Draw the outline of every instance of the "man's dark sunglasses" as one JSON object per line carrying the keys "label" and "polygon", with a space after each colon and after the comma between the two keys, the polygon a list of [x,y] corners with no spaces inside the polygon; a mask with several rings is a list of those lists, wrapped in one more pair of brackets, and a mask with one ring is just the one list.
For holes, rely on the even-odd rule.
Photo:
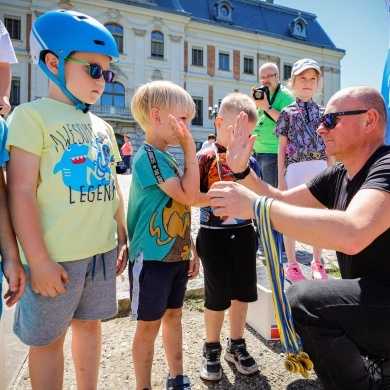
{"label": "man's dark sunglasses", "polygon": [[106,71],[102,69],[99,65],[94,64],[90,64],[86,62],[72,58],[68,57],[66,60],[88,66],[88,70],[89,76],[93,78],[94,79],[98,79],[103,76],[106,83],[110,83],[113,81],[115,74],[114,72],[107,70]]}
{"label": "man's dark sunglasses", "polygon": [[334,128],[335,127],[337,123],[336,121],[336,117],[340,116],[351,115],[355,115],[365,113],[369,110],[355,110],[353,111],[348,111],[332,113],[328,113],[324,115],[320,118],[320,123],[322,123],[325,128],[329,130]]}

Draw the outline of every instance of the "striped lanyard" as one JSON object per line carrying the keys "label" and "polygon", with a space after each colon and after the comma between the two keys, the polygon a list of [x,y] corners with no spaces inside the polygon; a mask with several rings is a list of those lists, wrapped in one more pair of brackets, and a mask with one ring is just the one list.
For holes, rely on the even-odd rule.
{"label": "striped lanyard", "polygon": [[221,181],[223,181],[222,174],[222,167],[219,154],[218,152],[218,148],[216,146],[214,142],[212,145],[212,147],[215,153],[216,157],[217,168],[219,177]]}
{"label": "striped lanyard", "polygon": [[297,102],[295,102],[295,104],[302,119],[304,126],[304,131],[312,138],[314,143],[316,147],[316,151],[314,154],[314,158],[318,160],[321,156],[319,152],[318,151],[318,135],[316,131],[314,131],[314,133],[309,129],[307,120],[306,119],[302,113],[302,111],[299,106]]}
{"label": "striped lanyard", "polygon": [[274,200],[264,196],[260,196],[255,201],[253,207],[256,220],[260,230],[261,240],[263,243],[268,275],[270,281],[276,321],[283,349],[287,352],[287,356],[284,364],[287,371],[294,373],[301,373],[303,377],[308,378],[308,371],[313,370],[313,365],[307,353],[303,352],[301,339],[295,330],[290,307],[284,291],[284,273],[282,257],[282,235],[274,230],[271,225],[270,215],[271,205]]}
{"label": "striped lanyard", "polygon": [[180,178],[183,177],[184,174],[182,170],[175,160],[173,158],[168,152],[164,152],[154,147],[150,144],[148,142],[144,141],[144,144],[148,146],[154,152],[159,154],[162,155],[169,160],[173,167],[175,171],[179,176]]}

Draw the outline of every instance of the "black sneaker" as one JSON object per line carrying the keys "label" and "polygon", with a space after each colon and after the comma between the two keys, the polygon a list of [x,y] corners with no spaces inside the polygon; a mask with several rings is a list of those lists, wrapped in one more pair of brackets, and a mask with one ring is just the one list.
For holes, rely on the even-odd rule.
{"label": "black sneaker", "polygon": [[377,358],[368,356],[369,364],[368,362],[367,367],[369,372],[372,377],[376,382],[378,389],[383,390],[390,390],[390,359],[386,358]]}
{"label": "black sneaker", "polygon": [[178,375],[174,378],[170,379],[168,374],[166,385],[166,390],[191,390],[190,380],[189,380],[188,376],[184,375]]}
{"label": "black sneaker", "polygon": [[201,378],[213,381],[220,380],[222,376],[222,371],[220,361],[220,357],[222,350],[221,344],[218,342],[216,343],[205,343],[203,347],[203,358],[202,365],[200,373]]}
{"label": "black sneaker", "polygon": [[235,364],[237,370],[241,373],[245,375],[253,374],[255,372],[259,369],[257,364],[247,351],[246,346],[245,339],[239,339],[232,342],[229,339],[228,342],[227,347],[224,358],[228,361]]}

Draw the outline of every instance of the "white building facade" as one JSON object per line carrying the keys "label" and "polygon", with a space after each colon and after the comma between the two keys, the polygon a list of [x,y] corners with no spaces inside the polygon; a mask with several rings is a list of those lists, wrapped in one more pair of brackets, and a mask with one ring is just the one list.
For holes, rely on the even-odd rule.
{"label": "white building facade", "polygon": [[[208,133],[214,132],[213,118],[208,108],[218,106],[223,97],[234,91],[249,94],[252,85],[259,85],[258,70],[263,63],[270,61],[276,63],[280,70],[282,83],[286,84],[295,60],[308,57],[317,61],[323,71],[324,87],[317,101],[323,105],[340,87],[340,62],[346,52],[336,47],[318,23],[315,15],[277,5],[271,0],[212,0],[193,0],[190,5],[188,0],[111,0],[87,1],[3,0],[0,10],[0,16],[10,33],[19,63],[11,66],[13,78],[11,100],[13,106],[45,96],[48,88],[48,79],[38,67],[32,64],[29,54],[29,36],[32,24],[42,14],[53,9],[70,9],[87,14],[97,19],[111,31],[117,41],[120,53],[120,61],[111,67],[116,74],[114,84],[107,84],[102,98],[90,109],[98,115],[109,122],[120,140],[122,135],[128,133],[136,150],[144,138],[143,132],[133,118],[130,109],[132,96],[137,87],[150,80],[161,79],[170,80],[186,89],[195,101],[198,113],[191,126],[194,139],[200,143],[206,139]],[[66,30],[63,34],[72,34]]]}

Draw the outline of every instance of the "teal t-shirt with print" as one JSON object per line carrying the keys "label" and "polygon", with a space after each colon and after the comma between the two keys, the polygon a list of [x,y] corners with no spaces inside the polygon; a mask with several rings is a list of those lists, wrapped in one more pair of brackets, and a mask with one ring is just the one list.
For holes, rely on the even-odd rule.
{"label": "teal t-shirt with print", "polygon": [[145,142],[138,150],[133,160],[133,174],[129,197],[127,221],[130,247],[130,261],[134,261],[137,256],[142,252],[144,261],[150,260],[154,261],[175,262],[190,259],[191,251],[190,231],[191,221],[190,207],[177,202],[160,189],[158,184],[176,176],[181,178],[183,173],[176,161],[170,153],[159,150]]}

